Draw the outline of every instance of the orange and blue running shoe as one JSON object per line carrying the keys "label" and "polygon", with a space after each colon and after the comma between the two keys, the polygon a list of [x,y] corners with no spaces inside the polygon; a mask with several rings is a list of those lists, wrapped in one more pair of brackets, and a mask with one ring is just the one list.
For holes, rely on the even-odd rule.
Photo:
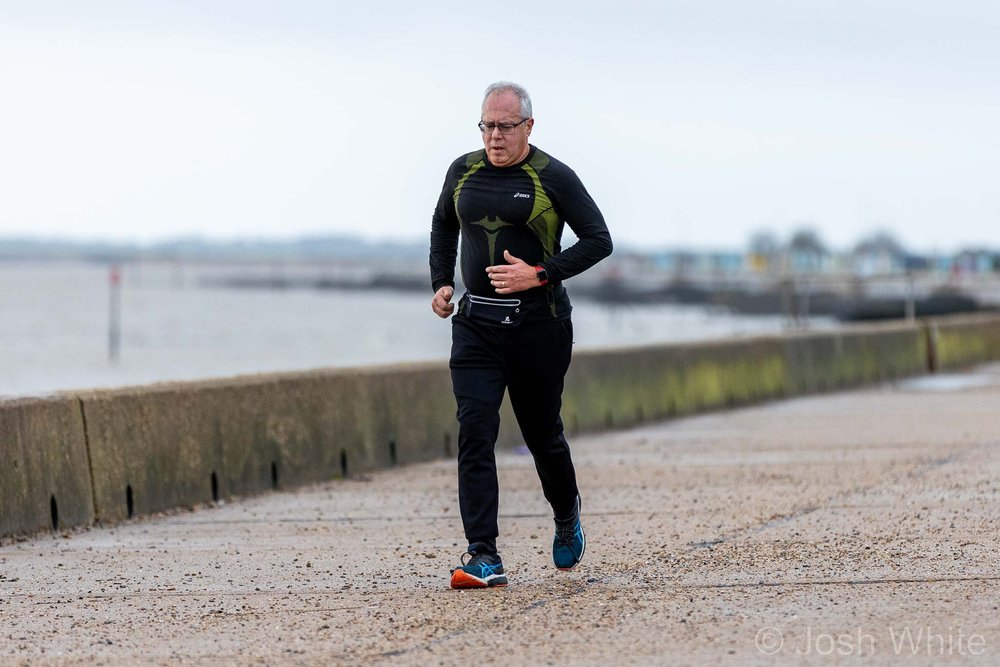
{"label": "orange and blue running shoe", "polygon": [[[498,587],[504,587],[508,585],[508,579],[504,572],[500,556],[496,553],[486,552],[482,543],[475,543],[470,545],[462,558],[462,565],[451,570],[451,588],[458,589]],[[466,556],[470,557],[466,563]]]}

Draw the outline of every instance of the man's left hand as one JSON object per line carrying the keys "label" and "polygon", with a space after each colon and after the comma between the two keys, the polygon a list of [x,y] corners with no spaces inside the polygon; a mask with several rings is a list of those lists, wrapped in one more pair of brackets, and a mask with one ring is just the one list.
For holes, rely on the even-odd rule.
{"label": "man's left hand", "polygon": [[504,249],[504,258],[509,264],[486,267],[486,271],[496,292],[500,294],[509,294],[527,290],[541,285],[535,267],[512,255]]}

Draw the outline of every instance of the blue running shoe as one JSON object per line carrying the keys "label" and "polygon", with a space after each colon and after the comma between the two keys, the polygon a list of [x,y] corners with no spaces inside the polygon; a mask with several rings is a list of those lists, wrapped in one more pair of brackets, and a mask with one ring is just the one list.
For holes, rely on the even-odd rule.
{"label": "blue running shoe", "polygon": [[[498,587],[504,587],[508,585],[508,580],[504,572],[501,559],[497,553],[482,552],[484,546],[480,542],[469,545],[467,552],[462,556],[462,566],[451,570],[451,588],[458,589]],[[469,556],[467,563],[465,556]]]}
{"label": "blue running shoe", "polygon": [[586,544],[586,540],[580,519],[581,503],[578,495],[576,502],[573,515],[566,519],[555,518],[555,534],[553,544],[553,561],[557,568],[565,571],[573,569],[581,560],[584,554]]}

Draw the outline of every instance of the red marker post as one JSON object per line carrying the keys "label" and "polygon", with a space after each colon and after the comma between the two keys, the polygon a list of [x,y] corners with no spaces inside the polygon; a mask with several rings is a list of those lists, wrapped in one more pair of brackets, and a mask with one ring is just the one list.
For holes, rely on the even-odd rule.
{"label": "red marker post", "polygon": [[110,267],[109,281],[110,287],[109,314],[109,361],[113,363],[118,361],[120,357],[121,327],[121,272],[119,266],[115,264]]}

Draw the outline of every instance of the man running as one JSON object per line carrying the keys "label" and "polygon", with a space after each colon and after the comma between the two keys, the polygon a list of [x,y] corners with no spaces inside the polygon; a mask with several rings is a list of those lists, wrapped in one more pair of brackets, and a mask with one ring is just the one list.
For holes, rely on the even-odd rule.
{"label": "man running", "polygon": [[[588,269],[612,252],[612,242],[603,216],[573,170],[529,143],[534,121],[528,91],[513,82],[497,82],[486,88],[479,122],[484,148],[458,158],[450,167],[432,219],[430,259],[434,312],[443,319],[454,313],[454,271],[461,234],[461,270],[466,291],[452,320],[451,376],[458,409],[458,483],[460,509],[469,546],[462,565],[452,570],[451,588],[506,587],[508,580],[497,550],[499,491],[494,450],[500,423],[499,409],[506,388],[525,443],[532,454],[545,498],[554,510],[553,560],[557,568],[567,571],[578,565],[586,547],[580,516],[581,504],[572,460],[560,416],[564,377],[570,362],[573,337],[570,302],[562,281]],[[559,243],[564,225],[569,225],[579,240],[564,251]]]}

